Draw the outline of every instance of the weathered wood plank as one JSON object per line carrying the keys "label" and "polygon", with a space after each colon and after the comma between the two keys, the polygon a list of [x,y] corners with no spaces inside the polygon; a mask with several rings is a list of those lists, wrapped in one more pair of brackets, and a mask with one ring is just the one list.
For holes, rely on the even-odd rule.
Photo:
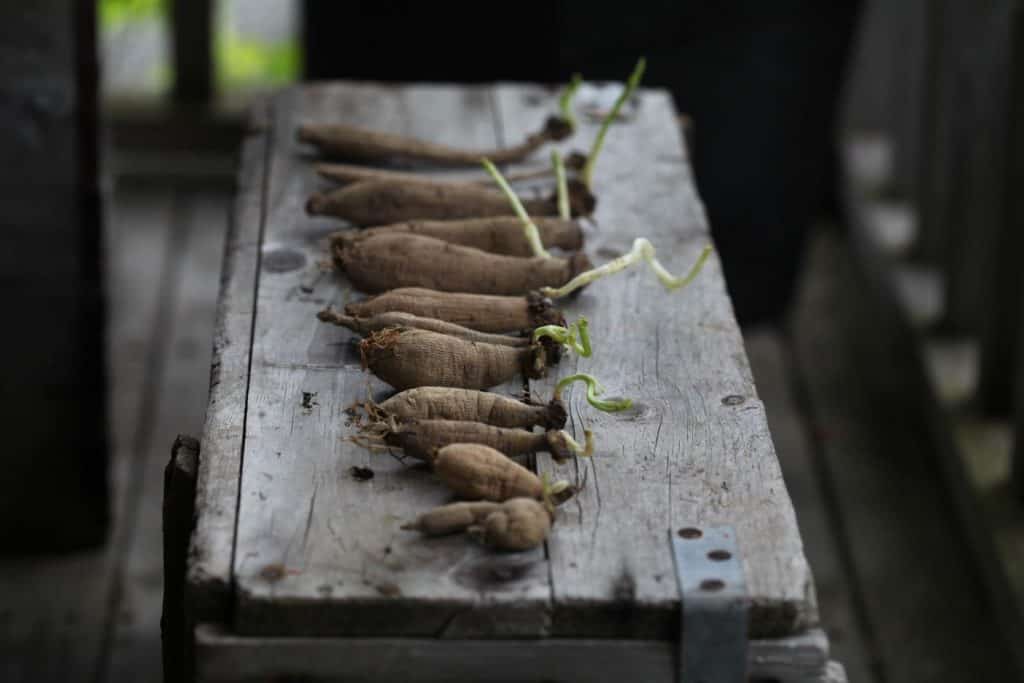
{"label": "weathered wood plank", "polygon": [[[96,680],[102,653],[115,572],[121,547],[113,542],[103,548],[78,554],[8,560],[0,564],[0,604],[6,616],[0,627],[0,680],[16,683],[70,683]],[[147,405],[154,389],[149,382],[164,268],[171,236],[171,224],[166,194],[119,197],[109,213],[105,238],[109,288],[109,307],[107,363],[110,370],[111,470],[114,519],[113,539],[118,539],[125,522],[129,475],[138,434],[148,426]]]}
{"label": "weathered wood plank", "polygon": [[221,274],[221,288],[214,334],[208,406],[201,444],[203,455],[197,477],[197,519],[190,546],[187,598],[197,617],[225,619],[231,598],[230,592],[246,404],[248,391],[251,342],[260,245],[264,215],[265,164],[268,151],[267,104],[259,103],[254,106],[247,136],[242,146],[237,195],[230,220]]}
{"label": "weathered wood plank", "polygon": [[[666,295],[649,271],[638,271],[594,284],[564,306],[570,318],[587,315],[597,349],[592,359],[566,361],[559,374],[583,371],[595,373],[610,391],[634,397],[640,408],[623,415],[596,414],[585,402],[581,391],[571,392],[572,424],[578,435],[585,424],[597,433],[597,455],[586,466],[588,481],[577,507],[567,505],[548,543],[555,607],[553,634],[616,637],[667,637],[674,632],[679,598],[665,531],[691,525],[724,523],[736,526],[750,595],[752,636],[791,634],[816,622],[813,588],[796,523],[723,280],[719,260],[713,255],[699,278],[686,290]],[[597,227],[587,235],[587,251],[600,261],[628,250],[634,237],[647,236],[670,271],[685,271],[710,239],[706,218],[685,155],[669,94],[645,90],[636,120],[611,129],[595,177]],[[505,139],[518,139],[535,127],[555,98],[537,87],[498,86],[495,97]],[[597,125],[586,121],[567,149],[589,144]],[[539,458],[539,468],[554,475],[563,473],[547,457]],[[554,378],[536,386],[548,398]]]}
{"label": "weathered wood plank", "polygon": [[[397,529],[402,522],[450,497],[426,472],[356,446],[347,439],[352,433],[343,411],[353,402],[385,387],[362,371],[349,331],[317,322],[315,313],[329,303],[340,305],[353,294],[343,277],[320,272],[318,264],[326,255],[321,238],[339,226],[335,220],[305,217],[302,206],[309,191],[323,186],[293,135],[301,120],[338,120],[465,145],[491,145],[496,137],[488,89],[423,86],[402,88],[364,84],[294,88],[275,101],[267,198],[267,214],[257,304],[234,575],[238,592],[234,624],[239,633],[312,634],[426,634],[453,637],[463,634],[540,635],[547,631],[548,571],[542,552],[497,556],[459,537],[428,540]],[[369,466],[376,472],[372,481],[357,481],[348,474],[352,465]]]}
{"label": "weathered wood plank", "polygon": [[176,261],[173,272],[174,291],[166,296],[171,308],[162,349],[166,352],[157,386],[154,418],[147,431],[129,485],[135,492],[136,509],[132,511],[118,583],[117,617],[111,638],[106,680],[113,682],[127,680],[133,677],[158,678],[160,667],[160,628],[163,557],[161,510],[155,502],[161,500],[164,469],[169,449],[179,431],[198,433],[204,419],[212,333],[216,311],[216,295],[228,204],[224,196],[191,194],[176,197],[175,222]]}
{"label": "weathered wood plank", "polygon": [[873,644],[869,634],[865,633],[857,599],[858,589],[845,562],[844,531],[820,476],[820,454],[814,448],[809,433],[811,422],[797,393],[795,370],[791,365],[792,353],[791,341],[781,332],[764,329],[744,333],[745,344],[756,382],[758,392],[765,404],[769,424],[787,486],[795,508],[807,557],[813,572],[821,617],[821,626],[828,635],[832,656],[843,664],[851,680],[866,683],[877,681],[873,667]]}
{"label": "weathered wood plank", "polygon": [[929,422],[926,382],[907,340],[900,341],[892,322],[896,303],[880,300],[880,294],[855,266],[852,250],[832,235],[819,241],[808,260],[813,266],[795,312],[793,332],[798,370],[812,408],[813,428],[823,456],[824,469],[842,521],[854,572],[877,649],[882,680],[897,682],[957,680],[999,681],[1015,679],[999,627],[993,620],[996,609],[987,599],[941,474],[943,445],[937,442]]}
{"label": "weathered wood plank", "polygon": [[[264,680],[274,676],[353,681],[430,681],[434,683],[462,681],[550,681],[592,683],[599,681],[640,681],[660,683],[677,680],[676,645],[669,641],[599,639],[486,640],[456,640],[376,638],[291,638],[237,637],[210,623],[197,626],[198,680],[221,683]],[[802,636],[783,640],[754,640],[750,645],[748,664],[752,678],[790,683],[839,683],[846,680],[842,667],[828,660],[828,642],[823,632],[813,631]]]}

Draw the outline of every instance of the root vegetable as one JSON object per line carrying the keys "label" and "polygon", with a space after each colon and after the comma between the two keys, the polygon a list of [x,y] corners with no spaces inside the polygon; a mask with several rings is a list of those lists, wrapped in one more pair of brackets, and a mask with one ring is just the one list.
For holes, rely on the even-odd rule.
{"label": "root vegetable", "polygon": [[303,124],[297,130],[297,140],[315,145],[323,155],[338,158],[378,162],[386,161],[423,162],[447,166],[476,165],[482,157],[488,157],[499,163],[509,163],[523,160],[547,142],[565,139],[573,132],[572,124],[563,118],[553,116],[548,118],[542,130],[531,135],[522,143],[512,147],[484,150],[460,149],[404,136],[370,130],[346,124]]}
{"label": "root vegetable", "polygon": [[366,317],[357,317],[345,315],[328,308],[316,314],[319,320],[345,327],[363,336],[389,328],[398,327],[412,328],[430,331],[457,337],[468,341],[514,347],[528,347],[532,341],[528,338],[482,332],[432,318],[425,318],[402,312],[388,312]]}
{"label": "root vegetable", "polygon": [[499,509],[489,513],[483,520],[467,528],[467,533],[486,545],[502,550],[515,551],[524,551],[538,546],[545,541],[550,531],[553,515],[551,508],[541,502],[528,498],[514,498],[501,504]]}
{"label": "root vegetable", "polygon": [[[465,184],[437,182],[409,182],[382,180],[366,180],[323,194],[314,192],[308,199],[306,209],[309,214],[334,216],[358,225],[367,226],[419,219],[444,220],[513,215],[513,210],[501,193],[488,188]],[[595,199],[582,184],[574,181],[570,185],[570,204],[575,215],[590,215],[595,205]],[[527,208],[532,214],[554,216],[558,214],[557,197],[526,200]]]}
{"label": "root vegetable", "polygon": [[[493,253],[513,256],[528,257],[533,255],[530,244],[524,236],[519,220],[509,216],[443,221],[409,221],[372,227],[359,231],[347,231],[336,233],[330,237],[332,245],[356,241],[383,233],[399,233],[420,235]],[[578,251],[583,246],[583,234],[577,221],[551,217],[542,217],[534,220],[544,247],[555,247],[568,251]]]}
{"label": "root vegetable", "polygon": [[[367,180],[387,180],[392,181],[434,184],[439,183],[466,184],[485,187],[494,184],[490,177],[465,177],[446,179],[410,172],[348,164],[334,163],[319,163],[314,166],[315,171],[322,177],[344,185]],[[506,178],[510,183],[549,177],[552,173],[546,167],[507,173]],[[576,171],[581,170],[587,159],[583,154],[572,153],[565,160],[566,167]]]}
{"label": "root vegetable", "polygon": [[539,378],[546,372],[547,354],[543,346],[536,344],[524,348],[474,342],[435,332],[411,328],[390,328],[369,334],[360,344],[363,365],[384,381],[399,390],[423,386],[442,386],[475,389],[484,389],[504,383],[522,373],[530,378]]}
{"label": "root vegetable", "polygon": [[431,462],[434,472],[442,482],[456,494],[466,499],[502,502],[511,498],[524,497],[542,500],[547,492],[542,480],[534,473],[489,446],[473,443],[456,443],[438,449],[434,455]]}
{"label": "root vegetable", "polygon": [[445,420],[413,420],[408,422],[391,424],[378,423],[364,426],[362,430],[364,437],[382,440],[386,445],[402,449],[408,455],[428,462],[432,461],[436,452],[446,446],[459,443],[484,444],[510,457],[515,457],[540,452],[548,452],[559,462],[569,459],[574,454],[589,456],[593,448],[592,435],[587,431],[587,446],[580,446],[567,432],[551,430],[541,433],[534,433],[521,429],[507,428],[467,421]]}
{"label": "root vegetable", "polygon": [[464,531],[469,527],[484,520],[488,515],[501,509],[501,504],[493,502],[480,501],[478,502],[458,502],[437,507],[419,516],[415,521],[402,525],[402,529],[419,531],[428,536],[442,536]]}
{"label": "root vegetable", "polygon": [[393,419],[400,423],[420,419],[433,419],[478,422],[507,428],[532,429],[535,425],[547,429],[559,429],[564,427],[567,417],[565,407],[559,399],[545,405],[528,404],[513,398],[490,392],[446,387],[420,387],[401,392],[380,403],[366,406],[372,417],[382,420]]}
{"label": "root vegetable", "polygon": [[376,293],[403,287],[422,287],[445,291],[499,295],[522,294],[545,287],[560,287],[591,267],[589,260],[583,252],[577,252],[567,259],[555,258],[523,258],[494,254],[419,235],[381,233],[365,239],[335,245],[333,249],[334,260],[356,288],[367,293]]}
{"label": "root vegetable", "polygon": [[390,311],[398,311],[446,321],[484,332],[504,332],[531,329],[545,325],[563,325],[565,321],[561,311],[553,307],[551,300],[535,293],[524,296],[500,296],[445,292],[415,287],[394,289],[367,299],[347,304],[345,310],[346,314],[357,316],[369,316]]}

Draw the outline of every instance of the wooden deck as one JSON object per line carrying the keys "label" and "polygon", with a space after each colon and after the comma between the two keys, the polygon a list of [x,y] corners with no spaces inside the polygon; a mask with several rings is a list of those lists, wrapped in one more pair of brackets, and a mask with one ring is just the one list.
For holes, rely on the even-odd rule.
{"label": "wooden deck", "polygon": [[[834,657],[845,664],[851,681],[897,683],[927,681],[1002,681],[1000,662],[1006,662],[960,538],[947,519],[948,498],[929,471],[927,441],[906,411],[913,398],[899,395],[899,364],[883,354],[884,341],[870,341],[870,313],[848,305],[856,299],[857,281],[848,264],[851,255],[841,240],[826,235],[812,252],[794,325],[785,331],[750,331],[745,340],[757,386],[765,407],[817,584],[821,618],[831,638]],[[0,561],[0,680],[13,683],[159,681],[160,542],[159,537],[161,471],[177,432],[199,433],[202,427],[222,244],[230,195],[170,188],[153,191],[115,191],[108,223],[108,272],[111,292],[110,355],[114,385],[113,420],[117,523],[107,549],[73,556]],[[873,402],[880,390],[892,393],[885,403]]]}

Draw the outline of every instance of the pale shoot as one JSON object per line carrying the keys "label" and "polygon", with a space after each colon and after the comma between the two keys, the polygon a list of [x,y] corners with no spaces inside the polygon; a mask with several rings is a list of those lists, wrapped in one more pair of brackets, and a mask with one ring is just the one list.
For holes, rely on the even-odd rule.
{"label": "pale shoot", "polygon": [[533,334],[532,341],[537,342],[544,336],[562,345],[570,352],[575,351],[580,357],[589,358],[592,354],[592,350],[588,327],[589,323],[585,317],[581,317],[580,319],[566,327],[558,325],[547,325],[536,328]]}
{"label": "pale shoot", "polygon": [[670,291],[684,287],[692,282],[701,271],[712,250],[710,244],[704,248],[694,264],[684,276],[676,277],[667,271],[657,259],[655,248],[646,238],[636,238],[630,252],[597,267],[579,274],[562,287],[557,288],[545,287],[540,290],[541,294],[553,299],[564,297],[576,290],[606,276],[620,272],[641,261],[646,261],[650,266],[664,287]]}
{"label": "pale shoot", "polygon": [[594,447],[593,432],[588,429],[584,431],[585,437],[585,444],[581,445],[570,435],[562,429],[561,433],[565,440],[567,446],[574,454],[580,457],[591,457],[594,451]]}
{"label": "pale shoot", "polygon": [[527,213],[520,200],[495,165],[489,159],[483,159],[481,163],[508,199],[514,211],[523,224],[524,234],[535,257],[551,258],[550,254],[544,249],[538,229]]}
{"label": "pale shoot", "polygon": [[576,72],[559,97],[559,107],[562,117],[569,125],[571,130],[575,131],[577,127],[577,121],[572,108],[573,99],[576,92],[582,83],[582,76]]}
{"label": "pale shoot", "polygon": [[596,409],[603,412],[617,412],[631,408],[633,403],[630,398],[606,399],[601,399],[597,397],[605,390],[594,376],[584,373],[579,373],[564,378],[558,382],[554,391],[554,400],[560,400],[562,391],[569,385],[577,381],[583,381],[587,386],[587,393],[586,398],[589,404]]}
{"label": "pale shoot", "polygon": [[588,189],[592,189],[592,182],[593,170],[600,152],[603,147],[607,132],[612,122],[617,118],[622,106],[629,99],[640,84],[646,65],[646,60],[640,57],[622,92],[616,100],[608,114],[602,122],[582,170],[583,182]]}
{"label": "pale shoot", "polygon": [[561,156],[558,150],[552,150],[551,155],[552,164],[556,178],[557,196],[557,201],[559,217],[564,220],[569,220],[571,215],[567,179],[564,164]]}

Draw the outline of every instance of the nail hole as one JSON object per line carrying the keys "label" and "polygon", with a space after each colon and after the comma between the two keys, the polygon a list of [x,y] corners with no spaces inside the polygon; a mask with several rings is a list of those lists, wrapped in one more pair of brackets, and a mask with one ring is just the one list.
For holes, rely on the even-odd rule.
{"label": "nail hole", "polygon": [[736,406],[741,404],[745,402],[745,397],[738,395],[729,395],[720,400],[724,405],[731,406]]}
{"label": "nail hole", "polygon": [[691,527],[687,527],[679,530],[678,535],[682,538],[689,540],[697,539],[702,537],[702,531],[699,529]]}
{"label": "nail hole", "polygon": [[718,579],[707,579],[700,583],[700,589],[707,592],[713,592],[721,590],[725,587],[725,583]]}
{"label": "nail hole", "polygon": [[710,560],[717,561],[725,561],[731,559],[732,556],[730,552],[725,550],[717,549],[718,550],[713,550],[708,553],[707,556]]}

